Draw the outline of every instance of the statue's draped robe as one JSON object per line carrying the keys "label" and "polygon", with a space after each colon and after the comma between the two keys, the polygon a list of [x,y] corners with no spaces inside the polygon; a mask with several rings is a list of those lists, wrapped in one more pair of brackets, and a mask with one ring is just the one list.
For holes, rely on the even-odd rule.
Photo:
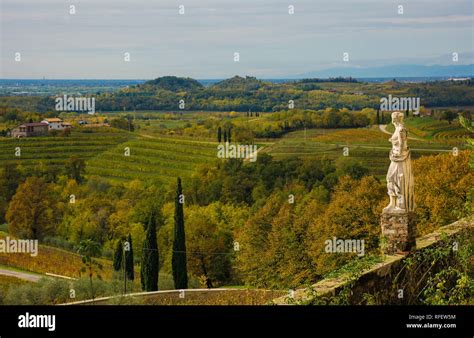
{"label": "statue's draped robe", "polygon": [[414,182],[411,164],[410,151],[407,145],[407,130],[402,126],[398,126],[390,139],[392,143],[392,148],[390,152],[390,156],[391,163],[387,173],[387,182],[388,194],[396,198],[396,206],[404,211],[409,212],[414,210]]}

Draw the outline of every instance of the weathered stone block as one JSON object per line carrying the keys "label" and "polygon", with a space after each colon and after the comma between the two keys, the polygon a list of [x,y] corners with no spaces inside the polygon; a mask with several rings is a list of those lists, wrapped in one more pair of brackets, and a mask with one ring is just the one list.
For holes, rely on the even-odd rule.
{"label": "weathered stone block", "polygon": [[416,243],[416,226],[414,213],[410,212],[383,212],[381,217],[383,253],[388,254],[394,254],[398,252],[408,252],[415,249]]}

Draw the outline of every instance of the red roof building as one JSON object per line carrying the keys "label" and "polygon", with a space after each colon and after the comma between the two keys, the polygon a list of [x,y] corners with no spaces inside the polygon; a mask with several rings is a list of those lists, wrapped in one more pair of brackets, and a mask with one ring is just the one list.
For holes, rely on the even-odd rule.
{"label": "red roof building", "polygon": [[12,130],[11,135],[13,137],[18,138],[27,137],[44,136],[48,135],[48,124],[40,122],[35,122],[37,123],[27,123],[20,125]]}

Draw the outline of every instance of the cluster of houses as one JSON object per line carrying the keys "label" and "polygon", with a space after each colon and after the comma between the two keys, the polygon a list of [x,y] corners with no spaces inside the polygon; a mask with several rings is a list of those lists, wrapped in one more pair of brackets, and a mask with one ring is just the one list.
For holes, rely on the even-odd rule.
{"label": "cluster of houses", "polygon": [[72,125],[63,121],[62,119],[58,118],[48,118],[38,122],[26,123],[22,124],[15,128],[11,132],[11,136],[15,138],[31,137],[42,136],[46,136],[51,131],[62,131],[66,129],[72,128]]}

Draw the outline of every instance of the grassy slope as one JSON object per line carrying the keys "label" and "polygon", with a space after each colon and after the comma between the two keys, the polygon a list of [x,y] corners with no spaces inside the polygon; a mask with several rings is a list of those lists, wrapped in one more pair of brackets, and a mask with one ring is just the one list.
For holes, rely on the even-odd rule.
{"label": "grassy slope", "polygon": [[30,284],[32,283],[22,279],[20,279],[15,277],[7,276],[0,275],[0,305],[1,303],[1,299],[7,294],[9,289],[13,287],[16,287],[20,285]]}
{"label": "grassy slope", "polygon": [[[126,181],[138,178],[145,180],[159,179],[165,182],[174,181],[177,176],[189,177],[198,165],[216,161],[216,142],[198,141],[183,137],[158,137],[150,135],[143,135],[110,129],[89,133],[74,132],[70,137],[55,137],[31,138],[19,140],[13,139],[0,139],[0,160],[30,166],[36,165],[41,161],[50,165],[62,166],[65,160],[73,155],[87,159],[87,175],[97,175],[115,181]],[[319,158],[323,156],[333,159],[340,157],[344,147],[348,146],[350,150],[349,155],[366,164],[375,175],[383,175],[388,164],[387,152],[390,148],[387,136],[376,127],[369,129],[353,129],[335,130],[314,129],[289,133],[280,139],[267,143],[263,152],[267,152],[279,159],[283,159],[293,155],[308,158]],[[424,154],[450,150],[455,146],[462,148],[467,134],[455,121],[451,125],[444,121],[440,121],[429,118],[410,118],[405,121],[411,137],[410,144],[414,159]],[[15,157],[14,151],[17,146],[21,147],[21,157]],[[131,155],[124,156],[124,148],[129,146]],[[388,125],[387,130],[392,131],[394,126]]]}
{"label": "grassy slope", "polygon": [[[450,144],[455,144],[464,142],[465,139],[471,136],[466,130],[459,125],[458,121],[453,121],[450,125],[447,121],[441,120],[437,120],[429,118],[410,118],[405,120],[405,125],[409,132],[409,136]],[[387,131],[393,132],[394,128],[391,124],[387,126]]]}
{"label": "grassy slope", "polygon": [[[28,254],[12,254],[0,253],[0,267],[6,269],[20,272],[25,271],[44,276],[47,273],[51,273],[74,278],[87,277],[86,273],[79,273],[83,265],[81,256],[74,252],[46,245],[39,244],[38,254],[35,258]],[[99,273],[104,280],[111,280],[114,276],[111,260],[102,258],[95,259],[102,265],[102,269]],[[159,289],[162,290],[174,289],[174,283],[171,275],[165,272],[160,272],[159,279]],[[8,287],[22,284],[24,281],[20,279],[0,275],[0,291],[1,291],[3,280],[8,283]],[[140,291],[140,272],[137,266],[135,268],[135,280],[133,284],[135,291]],[[192,276],[189,276],[189,287],[194,288],[200,287],[198,280]],[[0,231],[0,238],[5,238],[8,234]]]}
{"label": "grassy slope", "polygon": [[[336,159],[342,156],[344,147],[349,147],[349,157],[357,159],[367,166],[372,174],[380,177],[384,176],[389,164],[388,153],[391,147],[388,140],[390,136],[380,131],[377,125],[371,128],[326,130],[322,129],[313,129],[302,131],[291,132],[262,151],[270,154],[279,160],[293,156],[299,156],[304,158],[315,159],[326,157],[332,159]],[[417,158],[423,155],[434,154],[449,151],[455,146],[463,150],[464,144],[464,139],[453,135],[465,134],[462,129],[455,125],[450,126],[431,119],[421,122],[410,119],[406,122],[408,128],[413,129],[417,125],[424,133],[418,132],[410,134],[417,139],[410,139],[409,144],[412,151],[412,157]],[[450,133],[445,133],[449,127]]]}
{"label": "grassy slope", "polygon": [[[216,143],[182,138],[158,138],[154,136],[146,135],[140,136],[136,133],[131,134],[127,132],[111,129],[103,129],[92,133],[75,132],[69,137],[43,137],[19,139],[7,138],[0,138],[0,162],[5,163],[13,163],[28,167],[34,167],[41,162],[51,166],[63,167],[64,161],[72,156],[87,159],[86,171],[87,175],[96,175],[116,181],[125,181],[137,178],[144,179],[160,179],[164,182],[174,180],[178,176],[186,177],[191,175],[197,165],[211,162],[216,160]],[[130,147],[131,157],[124,156],[124,147]],[[15,156],[16,147],[20,147],[22,156]]]}
{"label": "grassy slope", "polygon": [[[100,153],[130,139],[132,136],[125,132],[110,129],[106,132],[98,132],[88,133],[74,132],[68,137],[42,137],[18,139],[10,138],[0,138],[0,160],[3,164],[9,162],[19,164],[28,167],[37,165],[40,161],[46,164],[56,166],[62,166],[65,160],[74,155],[80,158],[87,159],[96,156]],[[21,151],[21,156],[15,156],[16,147],[20,147]]]}
{"label": "grassy slope", "polygon": [[[0,265],[2,265],[25,271],[28,271],[40,274],[51,273],[69,277],[78,278],[80,277],[80,270],[83,266],[81,256],[75,253],[61,249],[45,245],[40,244],[38,250],[38,255],[33,257],[29,254],[14,254],[0,253]],[[112,261],[104,259],[99,259],[99,262],[103,265],[103,269],[100,275],[104,278],[111,278],[112,274]],[[6,233],[0,233],[0,238],[6,237]]]}
{"label": "grassy slope", "polygon": [[[148,136],[132,140],[115,147],[89,160],[87,164],[87,170],[88,174],[95,175],[121,181],[136,179],[159,179],[165,182],[173,181],[179,176],[188,178],[199,164],[210,163],[216,160],[216,143],[173,138],[160,138],[152,136]],[[124,156],[124,150],[127,146],[130,150],[130,156]]]}

